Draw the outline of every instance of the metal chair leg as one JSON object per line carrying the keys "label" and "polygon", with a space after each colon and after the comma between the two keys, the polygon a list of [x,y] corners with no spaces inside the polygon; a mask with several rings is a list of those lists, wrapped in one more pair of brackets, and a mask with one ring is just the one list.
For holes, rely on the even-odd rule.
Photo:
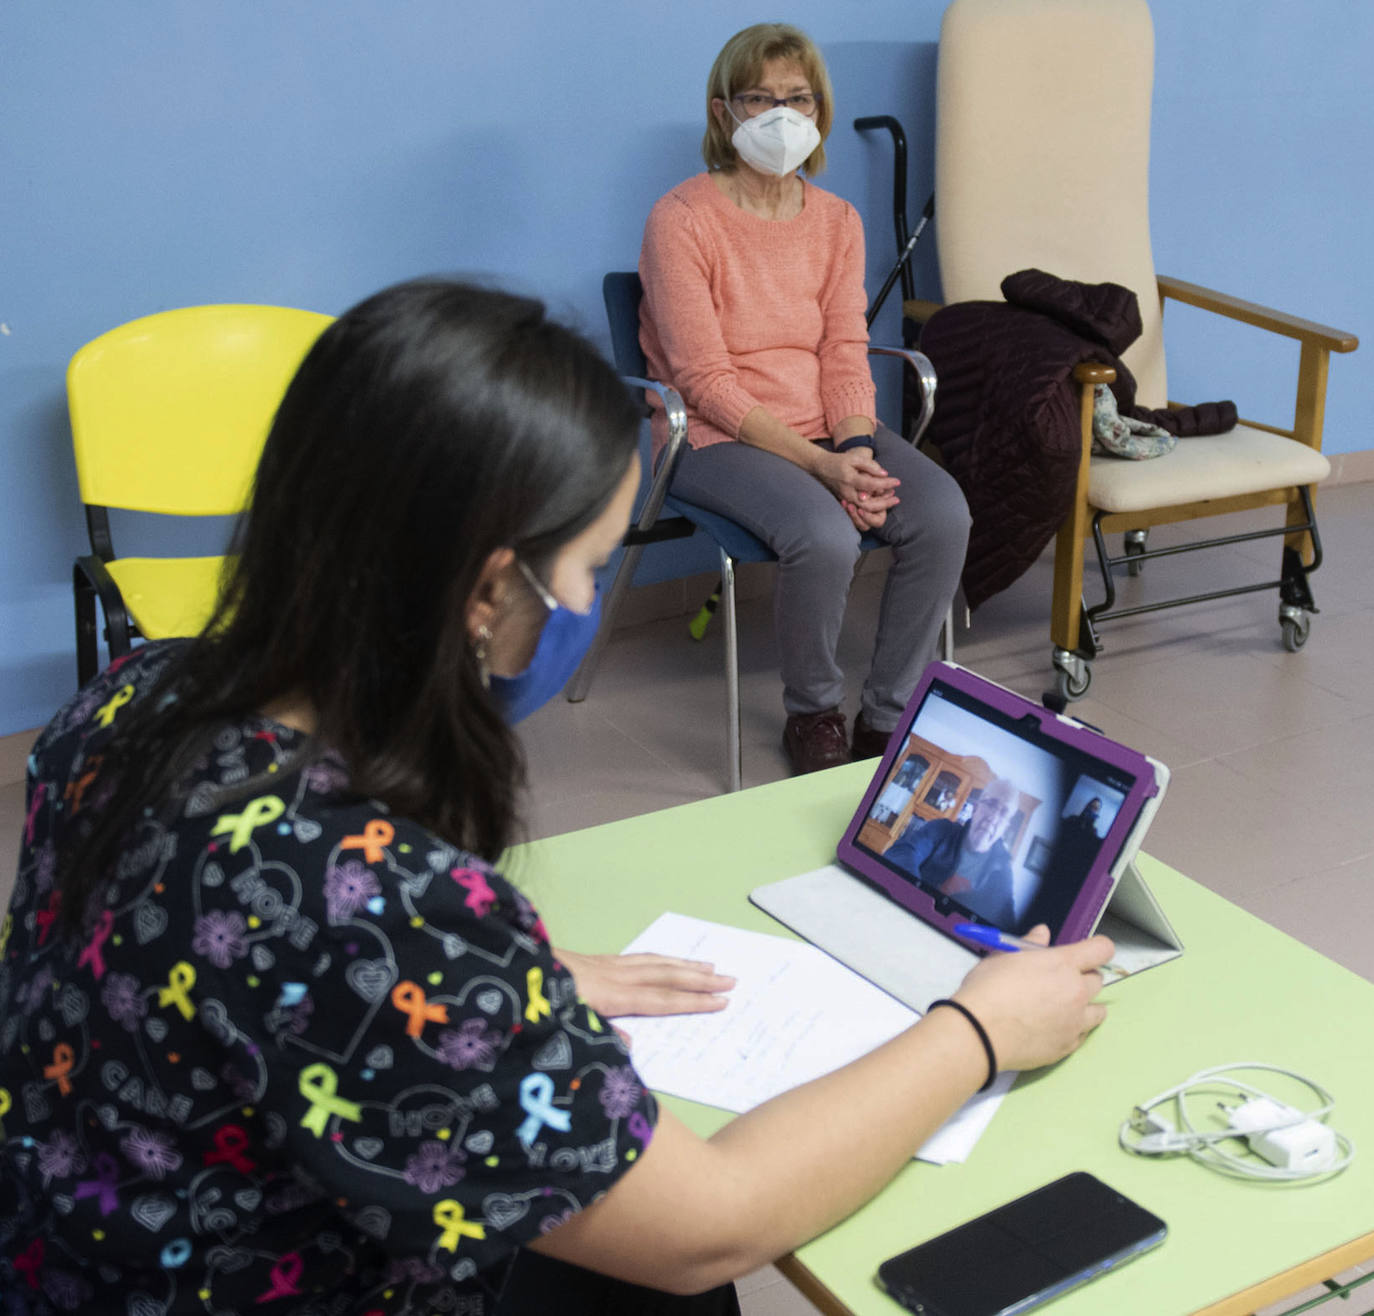
{"label": "metal chair leg", "polygon": [[721,548],[720,553],[721,566],[722,602],[725,649],[725,670],[727,689],[727,749],[728,791],[737,792],[742,786],[742,758],[735,581],[734,560]]}
{"label": "metal chair leg", "polygon": [[954,663],[954,608],[951,602],[941,632],[941,655],[944,662]]}
{"label": "metal chair leg", "polygon": [[631,583],[644,548],[642,544],[626,548],[603,607],[600,625],[592,644],[564,691],[569,702],[581,702],[586,698],[603,650],[611,635],[620,603]]}

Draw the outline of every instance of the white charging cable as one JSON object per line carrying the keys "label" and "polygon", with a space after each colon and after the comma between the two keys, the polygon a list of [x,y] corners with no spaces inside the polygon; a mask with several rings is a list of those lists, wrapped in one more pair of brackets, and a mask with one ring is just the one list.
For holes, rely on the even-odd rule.
{"label": "white charging cable", "polygon": [[[1200,1070],[1181,1083],[1136,1106],[1119,1130],[1119,1143],[1127,1152],[1148,1157],[1183,1153],[1209,1168],[1239,1177],[1296,1183],[1339,1173],[1354,1160],[1355,1144],[1325,1122],[1334,1108],[1333,1096],[1319,1084],[1294,1071],[1261,1062],[1240,1062]],[[1315,1095],[1319,1104],[1313,1110],[1299,1111],[1235,1075],[1256,1071],[1274,1072],[1298,1081]],[[1197,1127],[1187,1105],[1207,1095],[1226,1098],[1213,1103],[1226,1120],[1224,1128]],[[1231,1151],[1223,1144],[1241,1138],[1262,1161]],[[1175,1120],[1155,1108],[1173,1101]]]}

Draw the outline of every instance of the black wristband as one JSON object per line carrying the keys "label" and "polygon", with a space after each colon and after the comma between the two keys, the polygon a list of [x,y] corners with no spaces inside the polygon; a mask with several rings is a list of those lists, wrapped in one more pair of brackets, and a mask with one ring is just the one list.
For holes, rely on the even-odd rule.
{"label": "black wristband", "polygon": [[990,1038],[980,1022],[970,1010],[962,1004],[952,999],[941,998],[930,1003],[926,1013],[940,1006],[946,1006],[954,1009],[964,1016],[975,1031],[985,1051],[988,1064],[988,1077],[978,1091],[983,1092],[989,1089],[997,1077],[998,1067],[996,1056]]}
{"label": "black wristband", "polygon": [[859,447],[865,447],[874,448],[874,434],[852,436],[834,444],[834,452],[838,454]]}

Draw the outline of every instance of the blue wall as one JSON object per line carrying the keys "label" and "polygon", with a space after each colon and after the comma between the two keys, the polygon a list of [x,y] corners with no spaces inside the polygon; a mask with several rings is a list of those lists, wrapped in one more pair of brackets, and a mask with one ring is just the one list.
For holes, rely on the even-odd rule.
{"label": "blue wall", "polygon": [[[41,724],[74,684],[69,570],[85,543],[65,418],[62,372],[76,347],[119,321],[197,301],[266,301],[337,312],[380,285],[421,272],[474,272],[539,294],[601,341],[600,273],[634,264],[644,215],[655,197],[697,167],[705,71],[725,37],[756,16],[716,0],[662,9],[628,0],[519,0],[506,6],[455,0],[302,0],[273,7],[223,0],[149,0],[118,6],[11,0],[0,11],[0,427],[6,495],[0,522],[0,734]],[[1374,134],[1374,116],[1361,68],[1374,54],[1374,7],[1343,0],[1312,0],[1298,8],[1272,0],[1155,0],[1157,63],[1153,222],[1159,269],[1360,332],[1374,282],[1361,241],[1374,191],[1364,145]],[[829,59],[840,105],[825,184],[855,202],[869,225],[871,291],[891,263],[890,154],[885,138],[861,139],[847,124],[858,113],[896,113],[911,138],[911,209],[931,190],[930,118],[941,3],[912,0],[793,0],[785,15],[815,35]],[[1296,354],[1250,330],[1220,333],[1183,314],[1170,321],[1172,391],[1177,397],[1234,395],[1257,418],[1283,419]],[[1374,353],[1334,362],[1326,444],[1333,453],[1372,446],[1355,414],[1374,373]],[[937,296],[933,238],[916,255],[919,292]],[[662,553],[656,574],[706,567],[706,559]],[[895,304],[884,314],[878,337],[896,340]],[[165,533],[132,528],[161,546]]]}

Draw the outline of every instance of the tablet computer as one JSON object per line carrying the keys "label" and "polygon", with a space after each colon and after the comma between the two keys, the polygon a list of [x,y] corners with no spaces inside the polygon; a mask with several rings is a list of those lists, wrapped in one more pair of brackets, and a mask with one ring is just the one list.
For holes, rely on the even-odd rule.
{"label": "tablet computer", "polygon": [[926,669],[838,846],[837,857],[846,868],[919,917],[981,954],[982,948],[953,930],[960,923],[988,924],[1015,936],[1045,922],[1055,944],[1083,939],[1094,931],[1164,796],[1169,772],[1162,764],[957,665],[936,661]]}

